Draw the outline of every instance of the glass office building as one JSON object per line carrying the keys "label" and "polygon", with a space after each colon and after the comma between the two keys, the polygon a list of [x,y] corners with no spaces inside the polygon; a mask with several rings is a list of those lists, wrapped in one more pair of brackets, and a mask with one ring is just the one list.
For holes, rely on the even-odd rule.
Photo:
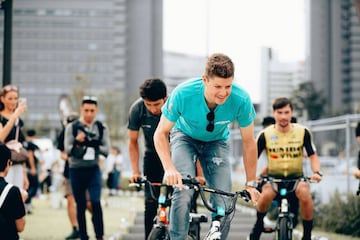
{"label": "glass office building", "polygon": [[[161,47],[145,50],[142,55],[150,56],[151,61],[143,63],[143,68],[134,73],[133,66],[129,67],[131,63],[136,62],[139,57],[134,49],[141,48],[133,45],[137,42],[132,40],[133,32],[141,31],[142,27],[147,29],[147,25],[133,20],[138,15],[162,20],[162,16],[156,15],[153,11],[162,12],[161,1],[157,0],[144,4],[137,0],[133,1],[119,0],[30,0],[13,0],[12,78],[12,83],[19,86],[21,96],[28,98],[29,112],[25,115],[26,124],[35,127],[41,126],[51,128],[61,127],[58,109],[59,99],[65,95],[72,99],[74,109],[78,110],[78,102],[81,96],[90,94],[97,96],[102,103],[107,101],[118,102],[120,106],[117,111],[126,112],[129,102],[137,93],[138,83],[154,73],[161,74],[161,69],[149,70],[153,68],[152,61],[157,61],[162,63],[162,59],[153,59],[161,56],[161,52],[156,55],[151,52],[162,51],[162,34],[158,36]],[[148,35],[144,34],[143,41],[147,42],[154,37],[155,33],[150,32]],[[158,4],[151,5],[154,1]],[[143,17],[139,17],[140,22]],[[161,26],[157,27],[162,30]]]}

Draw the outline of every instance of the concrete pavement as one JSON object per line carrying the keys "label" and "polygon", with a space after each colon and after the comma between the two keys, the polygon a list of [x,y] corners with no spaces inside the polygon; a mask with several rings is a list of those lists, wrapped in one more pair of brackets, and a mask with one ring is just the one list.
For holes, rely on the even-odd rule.
{"label": "concrete pavement", "polygon": [[[46,197],[40,197],[33,199],[33,214],[27,215],[25,230],[20,235],[21,240],[61,240],[71,233],[71,227],[68,219],[65,199],[64,199],[61,194],[55,197],[50,195]],[[132,226],[137,212],[143,210],[143,198],[138,196],[142,192],[128,192],[118,196],[113,196],[111,197],[104,195],[102,200],[105,229],[105,235],[104,239],[119,239],[121,235],[127,231],[128,226]],[[91,216],[89,212],[87,212],[87,229],[90,239],[95,239],[91,220]]]}

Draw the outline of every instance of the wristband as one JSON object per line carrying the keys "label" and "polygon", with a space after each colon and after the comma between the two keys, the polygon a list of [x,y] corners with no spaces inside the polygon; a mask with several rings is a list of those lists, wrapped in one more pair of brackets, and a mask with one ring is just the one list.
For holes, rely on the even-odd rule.
{"label": "wristband", "polygon": [[321,177],[323,177],[323,173],[321,171],[317,171],[313,173],[316,174],[320,176]]}

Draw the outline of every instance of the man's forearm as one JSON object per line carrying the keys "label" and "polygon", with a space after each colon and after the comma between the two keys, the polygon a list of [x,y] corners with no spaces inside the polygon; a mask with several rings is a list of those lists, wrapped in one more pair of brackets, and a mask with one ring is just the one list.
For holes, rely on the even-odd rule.
{"label": "man's forearm", "polygon": [[170,145],[167,136],[163,134],[155,133],[154,138],[154,142],[156,150],[161,161],[164,169],[165,171],[169,169],[175,169],[175,167],[173,163],[172,162],[170,154]]}
{"label": "man's forearm", "polygon": [[256,179],[257,161],[257,147],[255,141],[256,140],[252,141],[247,142],[249,143],[243,142],[243,161],[245,169],[246,175],[246,179],[247,181],[251,181]]}
{"label": "man's forearm", "polygon": [[134,146],[135,145],[130,145],[129,148],[129,152],[130,160],[132,168],[133,175],[134,174],[140,174],[139,163],[139,149],[138,145]]}

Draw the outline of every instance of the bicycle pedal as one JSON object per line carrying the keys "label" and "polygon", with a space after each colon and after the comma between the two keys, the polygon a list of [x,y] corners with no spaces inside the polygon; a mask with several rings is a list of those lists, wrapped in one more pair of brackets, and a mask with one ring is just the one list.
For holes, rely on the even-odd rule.
{"label": "bicycle pedal", "polygon": [[190,213],[190,222],[208,222],[208,218],[206,214],[204,213]]}

